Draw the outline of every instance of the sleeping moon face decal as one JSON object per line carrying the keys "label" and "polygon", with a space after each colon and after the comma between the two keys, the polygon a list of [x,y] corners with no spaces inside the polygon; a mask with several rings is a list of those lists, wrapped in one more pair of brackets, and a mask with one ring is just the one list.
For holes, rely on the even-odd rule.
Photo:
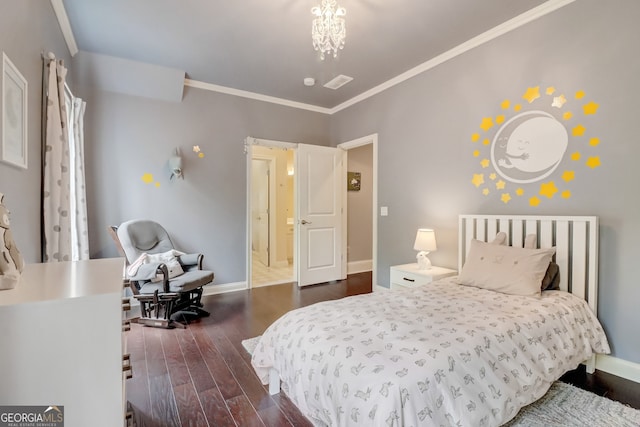
{"label": "sleeping moon face decal", "polygon": [[505,99],[500,103],[499,113],[494,107],[496,114],[483,117],[478,130],[471,135],[472,153],[476,165],[471,182],[486,197],[498,196],[503,204],[524,202],[531,206],[538,206],[545,200],[572,198],[571,188],[577,176],[584,171],[593,170],[601,166],[599,151],[600,138],[593,134],[590,119],[598,112],[599,104],[592,100],[587,102],[585,91],[579,90],[572,95],[567,96],[552,86],[534,86],[526,89],[519,102]]}
{"label": "sleeping moon face decal", "polygon": [[503,125],[497,132],[493,142],[491,155],[497,171],[502,177],[511,182],[524,183],[534,182],[542,179],[551,174],[560,163],[567,149],[568,143],[568,135],[565,127],[549,114],[541,111],[533,111],[517,115]]}

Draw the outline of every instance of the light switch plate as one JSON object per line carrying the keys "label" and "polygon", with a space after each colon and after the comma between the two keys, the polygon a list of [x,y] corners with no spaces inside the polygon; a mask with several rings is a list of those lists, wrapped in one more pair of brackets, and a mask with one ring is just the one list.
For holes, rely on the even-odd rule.
{"label": "light switch plate", "polygon": [[387,206],[383,206],[381,207],[380,208],[380,215],[383,216],[388,216],[388,208]]}

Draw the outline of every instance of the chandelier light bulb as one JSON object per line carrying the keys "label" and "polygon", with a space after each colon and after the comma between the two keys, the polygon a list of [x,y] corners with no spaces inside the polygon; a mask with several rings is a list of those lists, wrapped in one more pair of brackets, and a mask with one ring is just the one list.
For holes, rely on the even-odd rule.
{"label": "chandelier light bulb", "polygon": [[346,10],[338,6],[336,0],[322,0],[321,5],[312,8],[311,13],[316,17],[312,23],[312,38],[314,49],[320,52],[320,57],[323,61],[326,54],[333,54],[333,58],[337,57],[338,50],[343,49],[345,43],[346,31],[345,19],[343,18],[346,14]]}

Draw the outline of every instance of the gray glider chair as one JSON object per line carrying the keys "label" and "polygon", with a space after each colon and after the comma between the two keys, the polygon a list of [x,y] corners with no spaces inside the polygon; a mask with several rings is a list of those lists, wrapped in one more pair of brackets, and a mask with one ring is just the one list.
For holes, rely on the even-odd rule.
{"label": "gray glider chair", "polygon": [[135,298],[140,301],[141,315],[139,322],[146,325],[168,328],[186,326],[176,319],[184,320],[186,324],[190,318],[207,316],[210,314],[202,309],[201,297],[203,292],[202,287],[212,282],[215,274],[211,271],[202,270],[203,254],[185,254],[176,250],[166,230],[158,223],[148,220],[133,220],[122,223],[119,227],[111,226],[109,231],[119,250],[126,259],[126,275]]}

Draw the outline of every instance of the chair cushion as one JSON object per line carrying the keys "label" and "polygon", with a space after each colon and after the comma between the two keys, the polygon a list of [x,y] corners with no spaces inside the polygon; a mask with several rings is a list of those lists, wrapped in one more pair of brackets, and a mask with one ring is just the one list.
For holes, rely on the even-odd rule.
{"label": "chair cushion", "polygon": [[[213,271],[201,270],[196,270],[192,271],[188,271],[181,275],[169,280],[169,288],[170,292],[188,292],[205,285],[213,281],[214,275]],[[164,292],[163,284],[161,283],[147,283],[142,286],[139,292],[142,294],[153,294],[157,289],[159,293]]]}

